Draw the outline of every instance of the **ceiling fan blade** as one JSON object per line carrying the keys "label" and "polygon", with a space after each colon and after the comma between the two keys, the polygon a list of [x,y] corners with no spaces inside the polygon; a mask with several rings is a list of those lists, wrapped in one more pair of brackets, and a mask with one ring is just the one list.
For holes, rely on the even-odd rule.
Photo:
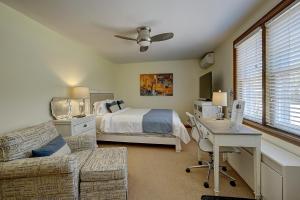
{"label": "ceiling fan blade", "polygon": [[136,41],[136,39],[130,38],[125,36],[115,35],[114,36],[121,39],[129,40]]}
{"label": "ceiling fan blade", "polygon": [[172,32],[168,33],[164,33],[156,35],[151,37],[151,42],[157,42],[166,40],[170,39],[174,37],[174,33],[170,33]]}
{"label": "ceiling fan blade", "polygon": [[140,48],[140,52],[144,52],[148,50],[149,47],[147,46],[141,46]]}

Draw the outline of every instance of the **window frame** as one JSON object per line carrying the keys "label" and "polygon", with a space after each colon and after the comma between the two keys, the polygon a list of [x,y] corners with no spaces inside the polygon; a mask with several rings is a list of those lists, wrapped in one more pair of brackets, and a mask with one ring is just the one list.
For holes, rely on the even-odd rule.
{"label": "window frame", "polygon": [[292,4],[297,2],[297,0],[283,0],[261,18],[242,34],[238,38],[234,40],[233,45],[233,95],[235,100],[237,97],[237,51],[235,46],[247,37],[254,31],[258,28],[262,28],[262,106],[263,104],[262,113],[262,124],[246,119],[243,120],[243,123],[273,136],[277,137],[286,141],[294,144],[300,147],[300,136],[296,135],[292,133],[275,128],[267,125],[266,122],[266,64],[267,60],[266,55],[266,28],[265,24],[272,19],[276,17],[281,13],[291,6]]}
{"label": "window frame", "polygon": [[[234,46],[237,51],[236,50],[237,55],[236,59],[236,81],[236,88],[238,88],[240,88],[240,84],[239,83],[244,81],[238,81],[239,74],[242,75],[238,72],[243,70],[242,69],[238,70],[239,60],[241,61],[244,59],[238,59],[238,50],[244,43],[245,42],[249,44],[248,40],[250,39],[257,34],[259,34],[259,36],[257,36],[261,41],[260,45],[259,50],[257,49],[254,51],[258,53],[262,51],[262,29],[259,27],[253,31],[246,37],[241,41]],[[262,67],[262,55],[257,56],[259,57],[255,57],[255,61],[257,58],[261,62],[260,69],[254,72],[261,73]],[[245,94],[247,92],[243,93],[243,89],[239,90],[239,91],[236,89],[235,92],[235,99],[238,99],[239,94]],[[248,119],[254,122],[260,123],[261,122],[255,121],[255,117],[257,119],[259,119],[254,116],[247,116],[253,119]],[[244,115],[245,119],[247,115],[247,113],[246,112],[249,107],[247,109],[247,104],[245,106]],[[251,98],[250,102],[248,102],[248,104],[253,106],[253,102],[251,102],[251,100],[256,101],[256,99],[255,100]],[[260,82],[260,86],[258,88],[262,89],[262,77],[259,78],[261,78]],[[259,117],[261,121],[262,123],[262,117],[263,113],[262,110]],[[247,57],[251,55],[246,55],[246,56],[247,61],[249,61],[249,57]],[[253,94],[251,90],[248,90],[249,93],[251,93],[251,97]],[[250,84],[249,82],[243,83],[247,85]],[[247,99],[248,95],[245,95],[245,100]],[[261,106],[263,106],[262,103],[263,103],[262,98],[261,100]],[[244,51],[246,51],[248,50],[248,46],[246,50],[245,48]],[[259,93],[261,96],[262,92],[261,94],[262,90]],[[249,50],[252,52],[253,49]],[[251,66],[248,62],[249,66],[247,67]],[[254,90],[257,89],[256,86]],[[260,99],[260,98],[256,98],[258,99]],[[254,63],[257,64],[259,63]]]}

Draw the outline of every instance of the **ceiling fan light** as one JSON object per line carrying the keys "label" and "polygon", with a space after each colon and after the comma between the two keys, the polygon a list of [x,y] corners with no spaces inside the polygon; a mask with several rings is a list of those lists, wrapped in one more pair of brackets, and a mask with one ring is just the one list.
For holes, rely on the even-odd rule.
{"label": "ceiling fan light", "polygon": [[119,35],[115,35],[115,37],[127,40],[132,40],[137,42],[137,43],[140,47],[140,52],[144,52],[147,51],[152,42],[158,42],[171,39],[174,35],[175,34],[171,32],[167,33],[163,33],[150,37],[151,28],[146,26],[142,26],[137,28],[138,35],[136,39],[124,36]]}
{"label": "ceiling fan light", "polygon": [[141,46],[150,46],[150,44],[151,42],[147,40],[142,40],[137,43]]}

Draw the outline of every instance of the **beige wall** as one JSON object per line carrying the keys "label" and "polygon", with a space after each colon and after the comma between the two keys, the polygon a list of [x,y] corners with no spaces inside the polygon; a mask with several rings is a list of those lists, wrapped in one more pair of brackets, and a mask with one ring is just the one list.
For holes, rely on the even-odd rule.
{"label": "beige wall", "polygon": [[[178,61],[151,62],[141,63],[136,63],[119,65],[117,69],[115,80],[116,80],[116,98],[124,99],[125,103],[131,107],[165,108],[175,109],[183,120],[186,120],[185,113],[187,111],[192,112],[192,105],[193,101],[197,98],[198,94],[198,82],[199,66],[197,60],[182,60]],[[140,74],[148,74],[155,73],[173,73],[174,78],[173,82],[174,86],[173,91],[173,96],[140,96],[139,87],[139,82]]]}
{"label": "beige wall", "polygon": [[113,91],[113,64],[103,59],[91,50],[50,30],[44,26],[34,21],[20,13],[0,3],[0,109],[0,133],[17,128],[31,125],[51,119],[49,109],[49,103],[52,97],[57,96],[67,96],[70,86],[77,85],[84,85],[96,90],[105,91]]}
{"label": "beige wall", "polygon": [[[202,70],[200,73],[202,74],[208,71],[213,71],[214,81],[214,89],[221,89],[228,92],[233,89],[232,67],[233,65],[233,41],[245,31],[259,19],[276,5],[281,0],[265,0],[259,7],[255,9],[251,15],[247,17],[239,27],[239,28],[234,31],[224,42],[215,49],[215,53],[216,59],[215,65],[211,67],[206,70]],[[265,133],[263,137],[274,143],[285,148],[294,153],[300,155],[300,148],[290,143],[288,143],[275,137],[271,136]]]}

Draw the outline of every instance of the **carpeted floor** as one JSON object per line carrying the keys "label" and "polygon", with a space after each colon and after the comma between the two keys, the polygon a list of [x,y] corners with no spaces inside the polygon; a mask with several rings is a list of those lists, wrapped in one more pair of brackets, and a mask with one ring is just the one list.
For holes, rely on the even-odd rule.
{"label": "carpeted floor", "polygon": [[[205,194],[213,194],[213,175],[211,175],[210,184],[211,187],[207,189],[203,187],[203,182],[205,179],[207,173],[207,169],[195,169],[190,173],[186,173],[185,170],[187,166],[197,164],[197,147],[195,142],[191,142],[188,144],[183,146],[183,151],[177,154],[174,147],[163,146],[159,145],[146,145],[117,143],[103,143],[98,145],[101,147],[105,147],[124,146],[128,147],[129,183],[129,200],[200,200],[200,197]],[[221,176],[221,195],[227,196],[244,197],[253,197],[253,193],[247,185],[237,176],[233,170],[229,169],[229,174],[233,175],[237,180],[237,186],[235,187],[230,186],[228,180]]]}

